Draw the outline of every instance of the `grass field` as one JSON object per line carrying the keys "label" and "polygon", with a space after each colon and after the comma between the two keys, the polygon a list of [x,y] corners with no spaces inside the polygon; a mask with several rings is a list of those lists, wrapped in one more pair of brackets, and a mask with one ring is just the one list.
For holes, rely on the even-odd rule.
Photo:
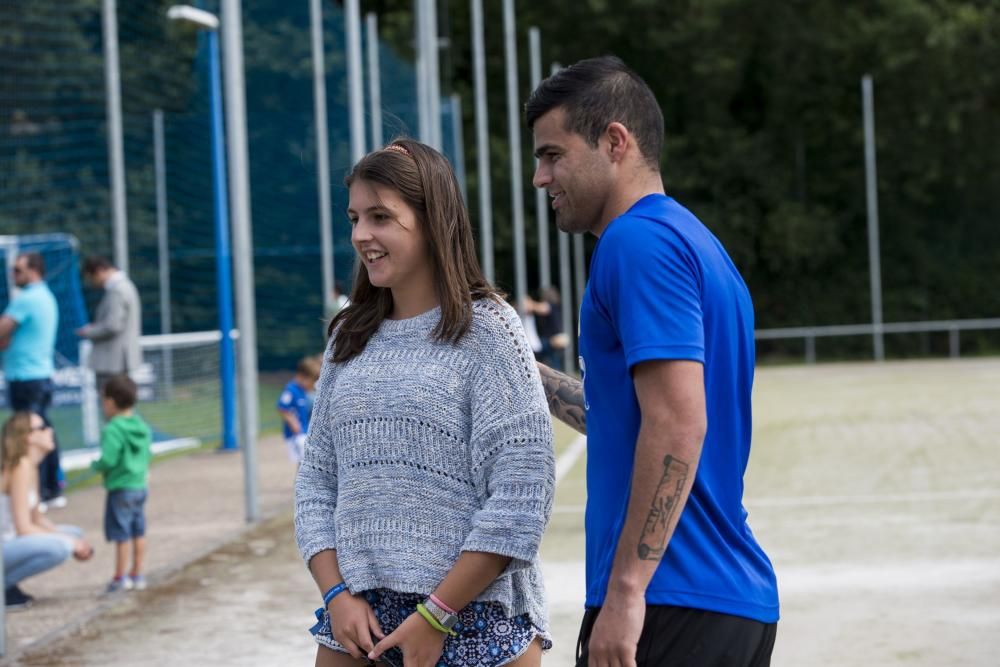
{"label": "grass field", "polygon": [[[159,400],[141,402],[138,409],[143,418],[150,424],[159,439],[179,437],[195,437],[207,442],[218,442],[221,427],[220,414],[219,383],[216,378],[179,385],[169,399],[165,397]],[[81,408],[77,405],[66,405],[50,408],[49,416],[60,442],[60,447],[66,451],[83,447]],[[275,381],[262,381],[258,388],[258,410],[261,432],[269,432],[280,428],[280,421],[274,407],[283,385]],[[0,409],[0,423],[11,414],[6,405]]]}
{"label": "grass field", "polygon": [[[754,443],[746,480],[746,502],[753,530],[775,563],[783,610],[772,664],[781,667],[833,665],[995,665],[1000,651],[1000,440],[1000,359],[833,364],[760,368],[754,392]],[[557,645],[545,663],[567,666],[571,659],[582,608],[583,570],[584,456],[558,484],[555,512],[542,549]],[[566,428],[557,430],[558,448],[564,453],[574,437]]]}
{"label": "grass field", "polygon": [[[216,448],[220,441],[221,426],[219,384],[216,379],[180,385],[169,400],[146,401],[139,404],[139,412],[154,430],[156,440],[193,437],[202,441],[202,448]],[[84,447],[80,406],[68,405],[51,408],[49,415],[60,443],[61,450],[65,452]],[[276,432],[280,429],[280,420],[274,407],[283,385],[277,378],[264,377],[258,388],[258,411],[261,435]],[[99,481],[95,473],[89,469],[66,471],[66,487],[72,489]],[[5,406],[0,411],[0,423],[6,420],[10,412]],[[158,455],[157,461],[174,454]]]}

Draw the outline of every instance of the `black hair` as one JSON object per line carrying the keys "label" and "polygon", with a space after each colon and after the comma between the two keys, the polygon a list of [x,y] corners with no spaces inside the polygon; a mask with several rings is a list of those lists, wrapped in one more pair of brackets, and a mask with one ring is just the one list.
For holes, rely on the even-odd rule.
{"label": "black hair", "polygon": [[23,258],[27,268],[36,272],[43,278],[45,274],[45,262],[41,253],[34,251],[29,251],[20,254],[18,258]]}
{"label": "black hair", "polygon": [[87,257],[83,263],[82,270],[85,276],[91,276],[100,271],[105,269],[114,268],[114,266],[107,258],[100,256],[93,255]]}
{"label": "black hair", "polygon": [[642,78],[616,56],[604,56],[580,61],[560,70],[540,83],[530,96],[525,106],[526,121],[530,130],[539,118],[555,108],[563,108],[566,114],[565,129],[583,137],[592,148],[596,148],[600,137],[612,122],[622,123],[635,138],[638,147],[648,165],[657,172],[664,141],[664,123],[662,111],[652,91]]}
{"label": "black hair", "polygon": [[115,405],[120,410],[126,410],[134,406],[137,401],[138,395],[137,385],[126,375],[118,375],[109,379],[105,384],[102,390],[102,395],[107,398],[111,399]]}

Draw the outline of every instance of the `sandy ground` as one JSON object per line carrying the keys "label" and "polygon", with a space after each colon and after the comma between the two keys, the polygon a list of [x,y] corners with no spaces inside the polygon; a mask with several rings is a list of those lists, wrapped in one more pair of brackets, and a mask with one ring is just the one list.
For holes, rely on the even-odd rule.
{"label": "sandy ground", "polygon": [[[755,392],[755,444],[747,479],[746,501],[755,533],[775,562],[783,601],[773,665],[792,667],[830,665],[995,665],[1000,646],[1000,419],[1000,359],[768,368],[759,370]],[[235,509],[228,531],[238,538],[180,571],[164,572],[154,589],[105,602],[103,612],[75,634],[36,643],[31,654],[7,665],[312,665],[314,648],[306,631],[317,594],[295,551],[287,507],[275,474],[274,519],[239,537],[240,493],[225,501]],[[560,483],[553,520],[542,548],[556,646],[543,663],[571,666],[583,587],[582,540],[584,457],[580,458]],[[72,578],[45,585],[93,605],[93,584],[75,583]],[[179,478],[194,475],[183,461],[164,463],[158,477],[174,479],[167,466],[177,466]],[[204,491],[208,499],[226,494],[205,470]],[[202,454],[197,469],[207,468],[220,458]],[[73,564],[63,569],[80,575],[87,567]],[[571,438],[563,432],[559,452],[564,453]],[[42,593],[42,578],[25,588]],[[192,520],[186,530],[200,530]],[[9,629],[19,620],[12,614]]]}
{"label": "sandy ground", "polygon": [[754,531],[773,559],[778,575],[783,609],[774,656],[775,665],[913,665],[996,666],[1000,649],[1000,428],[1000,359],[970,359],[877,364],[844,364],[767,369],[759,373],[755,393],[755,444],[747,479],[747,503]]}
{"label": "sandy ground", "polygon": [[[213,452],[194,453],[155,463],[151,470],[149,499],[147,504],[148,544],[147,572],[151,588],[158,588],[186,565],[237,538],[247,530],[242,455]],[[58,639],[77,626],[91,627],[92,619],[118,607],[124,601],[122,596],[102,596],[103,591],[113,572],[113,549],[103,541],[102,523],[105,492],[96,486],[71,493],[67,508],[49,511],[54,522],[80,526],[95,547],[95,557],[84,564],[71,560],[58,568],[23,582],[22,588],[37,598],[32,608],[6,614],[6,646],[8,659],[30,650],[59,644]],[[294,465],[287,460],[284,444],[276,437],[262,438],[258,444],[258,516],[264,518],[287,515],[291,510]],[[143,664],[127,662],[105,664]],[[50,664],[64,664],[60,659]]]}
{"label": "sandy ground", "polygon": [[271,521],[191,565],[165,583],[143,593],[128,593],[114,608],[86,626],[82,632],[14,664],[23,665],[76,667],[106,665],[164,667],[178,665],[312,665],[316,647],[306,629],[312,624],[311,610],[316,607],[317,592],[295,548],[290,520],[284,517]]}

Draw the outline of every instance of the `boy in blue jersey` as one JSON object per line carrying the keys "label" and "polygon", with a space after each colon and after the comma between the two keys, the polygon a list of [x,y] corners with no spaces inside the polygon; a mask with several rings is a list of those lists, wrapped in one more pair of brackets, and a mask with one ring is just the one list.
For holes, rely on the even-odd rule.
{"label": "boy in blue jersey", "polygon": [[298,362],[295,376],[285,387],[280,395],[276,406],[283,422],[283,432],[290,460],[298,464],[302,461],[312,407],[312,394],[319,376],[321,365],[316,357],[305,357]]}
{"label": "boy in blue jersey", "polygon": [[580,315],[580,351],[583,382],[540,365],[552,413],[588,436],[586,537],[586,610],[581,631],[578,666],[726,665],[755,667],[769,664],[778,621],[778,595],[773,567],[748,527],[742,502],[743,476],[749,457],[751,433],[751,393],[754,365],[753,310],[748,289],[721,244],[695,216],[665,194],[658,163],[663,143],[663,115],[649,87],[616,57],[583,60],[543,81],[526,104],[527,123],[533,132],[538,163],[533,183],[550,194],[558,228],[568,233],[593,233],[598,239]]}

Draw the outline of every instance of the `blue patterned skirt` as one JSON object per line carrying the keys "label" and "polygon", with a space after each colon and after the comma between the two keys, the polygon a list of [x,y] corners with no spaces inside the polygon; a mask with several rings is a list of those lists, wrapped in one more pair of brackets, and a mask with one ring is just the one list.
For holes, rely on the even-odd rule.
{"label": "blue patterned skirt", "polygon": [[[445,638],[442,656],[435,667],[498,667],[511,663],[522,655],[536,637],[541,637],[543,651],[552,647],[551,639],[534,626],[527,614],[510,618],[506,617],[500,604],[492,602],[473,602],[459,612],[459,624],[454,628],[458,635]],[[424,600],[426,596],[408,593],[400,593],[386,589],[375,589],[361,593],[372,608],[381,628],[387,635],[396,629],[407,617],[416,612],[416,605]],[[338,652],[347,653],[346,649],[332,637],[329,613],[325,611],[312,631],[316,642]],[[393,667],[403,667],[402,652],[395,646],[384,653],[381,661]]]}

